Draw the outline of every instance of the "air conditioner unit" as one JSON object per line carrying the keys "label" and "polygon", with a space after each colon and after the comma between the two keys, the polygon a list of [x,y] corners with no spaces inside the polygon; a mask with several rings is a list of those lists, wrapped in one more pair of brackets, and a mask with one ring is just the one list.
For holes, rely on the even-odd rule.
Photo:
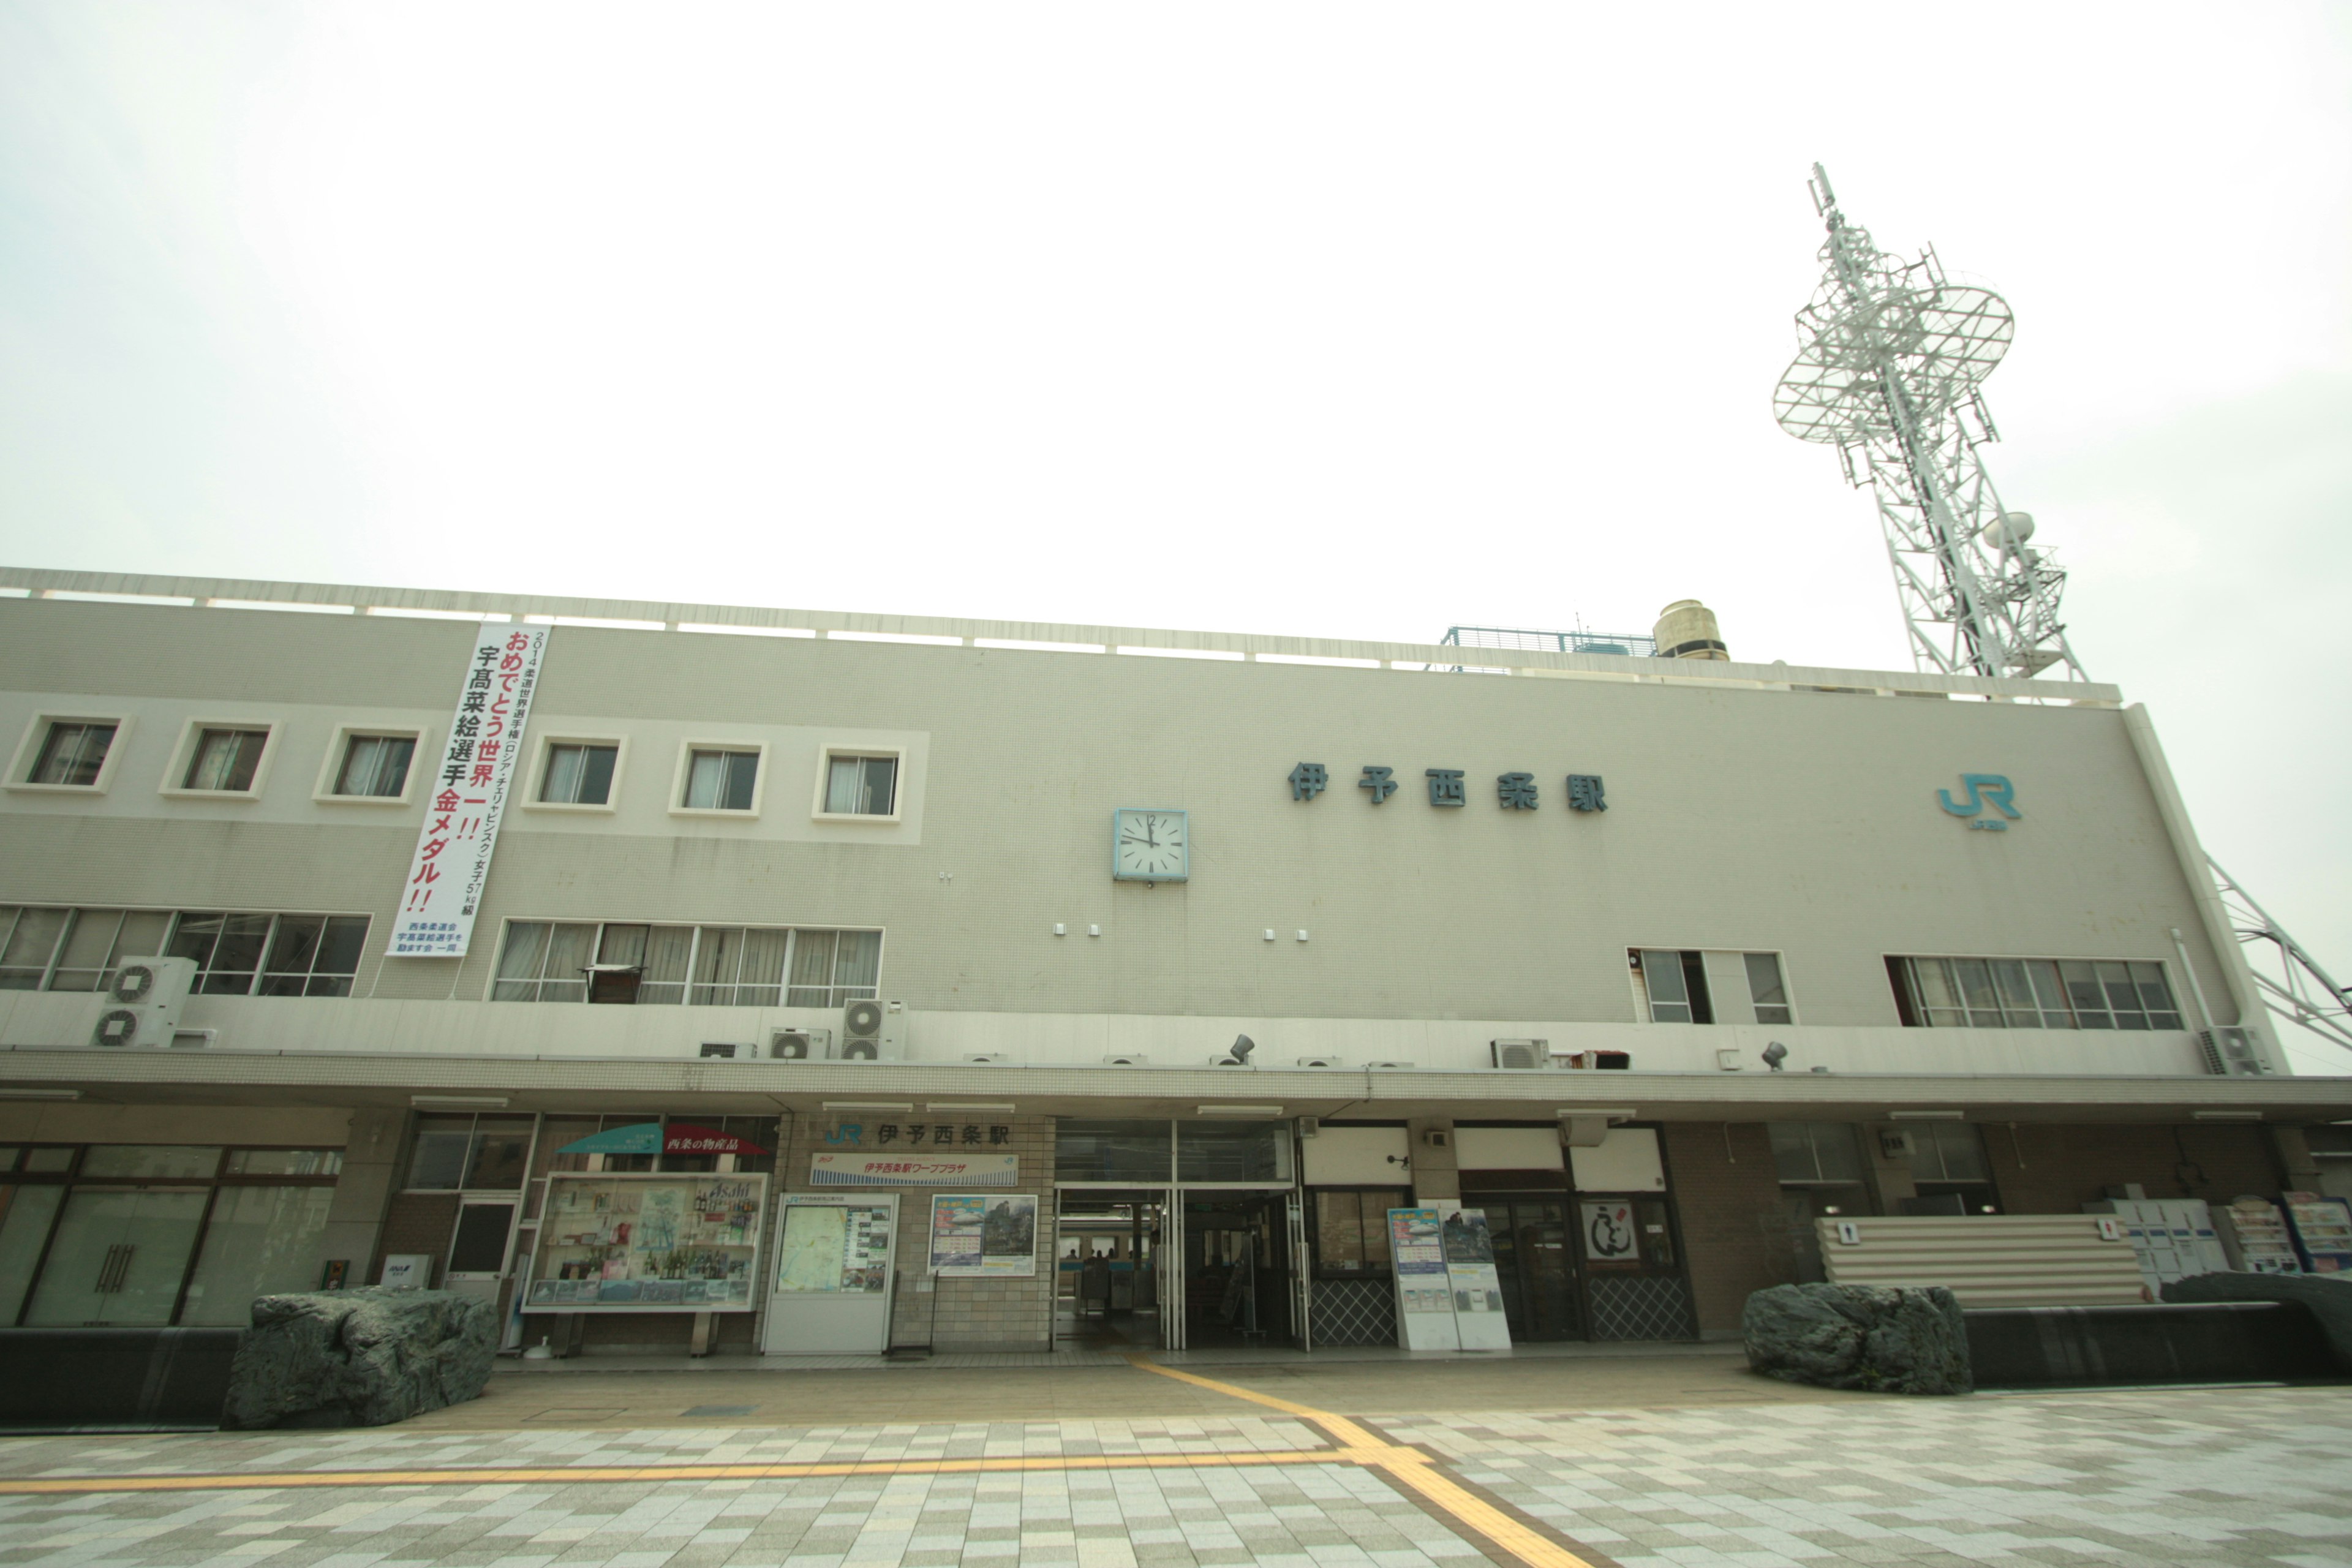
{"label": "air conditioner unit", "polygon": [[733,1059],[738,1054],[738,1046],[732,1042],[701,1042],[698,1054],[701,1058],[719,1058]]}
{"label": "air conditioner unit", "polygon": [[769,1035],[769,1053],[770,1058],[782,1060],[823,1060],[830,1055],[831,1031],[823,1029],[774,1029]]}
{"label": "air conditioner unit", "polygon": [[1104,1065],[1121,1067],[1137,1067],[1148,1065],[1148,1056],[1138,1053],[1106,1055],[1102,1059]]}
{"label": "air conditioner unit", "polygon": [[1013,1058],[1009,1053],[966,1053],[962,1058],[968,1063],[988,1065],[1010,1063]]}
{"label": "air conditioner unit", "polygon": [[1319,1119],[1315,1117],[1301,1117],[1297,1120],[1297,1131],[1300,1138],[1313,1138],[1319,1135]]}
{"label": "air conditioner unit", "polygon": [[2219,1076],[2264,1076],[2271,1070],[2262,1055],[2260,1043],[2252,1030],[2240,1026],[2221,1026],[2199,1031],[2199,1041],[2208,1072]]}
{"label": "air conditioner unit", "polygon": [[180,1015],[196,975],[194,960],[173,957],[127,960],[111,978],[93,1026],[89,1043],[99,1047],[136,1047],[169,1048],[173,1043]]}
{"label": "air conditioner unit", "polygon": [[215,1043],[219,1032],[214,1028],[191,1029],[181,1027],[174,1030],[171,1043],[173,1048],[181,1050],[208,1048]]}
{"label": "air conditioner unit", "polygon": [[1363,1064],[1366,1070],[1402,1070],[1414,1068],[1415,1063],[1411,1060],[1379,1060],[1367,1062]]}
{"label": "air conditioner unit", "polygon": [[1494,1066],[1498,1068],[1524,1069],[1543,1068],[1549,1062],[1549,1041],[1538,1039],[1496,1039],[1490,1042]]}
{"label": "air conditioner unit", "polygon": [[835,1059],[845,1061],[897,1061],[902,1055],[898,1032],[903,1026],[898,1018],[886,1013],[881,1003],[867,998],[849,1002],[844,1006],[841,1042]]}
{"label": "air conditioner unit", "polygon": [[1343,1060],[1336,1057],[1319,1056],[1311,1056],[1297,1058],[1297,1065],[1302,1068],[1338,1068],[1344,1066]]}

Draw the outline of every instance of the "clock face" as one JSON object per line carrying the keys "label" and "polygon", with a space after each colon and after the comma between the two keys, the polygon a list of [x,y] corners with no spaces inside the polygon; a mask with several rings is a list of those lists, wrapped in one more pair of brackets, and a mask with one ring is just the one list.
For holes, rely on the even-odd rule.
{"label": "clock face", "polygon": [[1184,881],[1189,874],[1189,813],[1180,810],[1120,808],[1114,813],[1114,879],[1157,881]]}

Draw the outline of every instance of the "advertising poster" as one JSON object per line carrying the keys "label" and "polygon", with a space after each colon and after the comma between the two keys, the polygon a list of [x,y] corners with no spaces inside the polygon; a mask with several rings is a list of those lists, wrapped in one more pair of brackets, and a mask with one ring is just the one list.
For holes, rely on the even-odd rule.
{"label": "advertising poster", "polygon": [[1510,1338],[1487,1219],[1483,1210],[1444,1205],[1441,1208],[1444,1253],[1460,1346],[1465,1351],[1509,1349]]}
{"label": "advertising poster", "polygon": [[750,1311],[767,1178],[760,1174],[611,1175],[558,1173],[551,1178],[526,1303],[528,1310],[633,1310]]}
{"label": "advertising poster", "polygon": [[[543,626],[486,622],[481,626],[437,770],[415,781],[427,806],[388,938],[388,956],[463,957],[467,952],[522,746],[526,721],[551,630]],[[420,770],[434,766],[431,759],[419,755],[411,764]]]}
{"label": "advertising poster", "polygon": [[1387,1214],[1393,1275],[1396,1285],[1400,1345],[1406,1350],[1460,1349],[1445,1260],[1441,1214],[1435,1207],[1390,1209]]}
{"label": "advertising poster", "polygon": [[929,1270],[935,1276],[957,1278],[1031,1277],[1036,1272],[1037,1197],[1034,1194],[935,1194],[932,1200]]}

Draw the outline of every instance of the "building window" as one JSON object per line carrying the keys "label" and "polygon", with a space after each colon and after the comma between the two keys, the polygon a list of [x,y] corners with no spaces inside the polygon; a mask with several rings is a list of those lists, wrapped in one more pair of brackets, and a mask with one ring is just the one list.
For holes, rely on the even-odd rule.
{"label": "building window", "polygon": [[551,742],[547,750],[539,799],[541,804],[588,806],[608,806],[619,753],[618,743]]}
{"label": "building window", "polygon": [[1633,967],[1644,994],[1651,1022],[1713,1024],[1714,1013],[1702,954],[1696,952],[1670,950],[1636,950],[1633,955]]}
{"label": "building window", "polygon": [[1905,1026],[2068,1029],[2179,1030],[2184,1024],[2161,963],[2141,961],[1916,957],[1890,957],[1887,962],[1902,1022]]}
{"label": "building window", "polygon": [[1319,1274],[1341,1277],[1386,1275],[1391,1265],[1387,1210],[1409,1206],[1407,1194],[1400,1188],[1360,1191],[1317,1190],[1314,1194],[1315,1267]]}
{"label": "building window", "polygon": [[899,759],[897,754],[855,754],[828,752],[826,755],[818,815],[832,816],[894,817],[897,814],[897,787]]}
{"label": "building window", "polygon": [[[12,952],[5,961],[10,965],[0,984],[7,988],[91,992],[103,989],[121,963],[129,957],[162,954],[172,919],[167,913],[96,910],[47,912],[67,916],[61,927],[63,940],[55,949],[55,964],[44,985],[27,971],[28,979],[20,984],[13,977],[19,973]],[[25,910],[18,916],[20,926],[26,916],[42,911]],[[37,935],[30,945],[41,945]]]}
{"label": "building window", "polygon": [[515,921],[509,924],[490,995],[494,1001],[614,1003],[829,1009],[877,996],[881,931]]}
{"label": "building window", "polygon": [[341,1150],[224,1150],[218,1147],[114,1145],[0,1148],[0,1326],[151,1326],[246,1323],[256,1296],[315,1289]]}
{"label": "building window", "polygon": [[67,787],[95,787],[120,727],[110,721],[50,721],[37,754],[25,782],[37,784]]}
{"label": "building window", "polygon": [[522,1188],[531,1144],[532,1117],[460,1114],[420,1116],[413,1144],[405,1189],[430,1191],[517,1191]]}
{"label": "building window", "polygon": [[1901,1204],[1906,1215],[1961,1215],[1999,1213],[1999,1205],[1979,1128],[1962,1121],[1926,1121],[1905,1124],[1911,1144],[1909,1162],[1916,1194]]}
{"label": "building window", "polygon": [[753,812],[760,760],[760,752],[695,748],[688,752],[681,808],[700,811]]}
{"label": "building window", "polygon": [[348,996],[364,945],[370,917],[20,908],[0,906],[0,989],[90,992],[104,989],[122,963],[131,958],[160,955],[189,957],[198,964],[195,990],[205,994]]}
{"label": "building window", "polygon": [[199,968],[194,991],[208,994],[348,996],[364,943],[370,917],[292,915],[217,912],[184,912],[178,916],[165,954],[194,959]]}
{"label": "building window", "polygon": [[1769,1025],[1786,1025],[1792,1021],[1778,954],[1769,952],[1748,952],[1743,957],[1756,1023]]}
{"label": "building window", "polygon": [[269,735],[269,731],[205,727],[198,730],[178,787],[181,791],[250,794]]}
{"label": "building window", "polygon": [[347,738],[341,764],[338,771],[331,793],[341,796],[397,799],[404,795],[416,740],[412,736],[352,734]]}

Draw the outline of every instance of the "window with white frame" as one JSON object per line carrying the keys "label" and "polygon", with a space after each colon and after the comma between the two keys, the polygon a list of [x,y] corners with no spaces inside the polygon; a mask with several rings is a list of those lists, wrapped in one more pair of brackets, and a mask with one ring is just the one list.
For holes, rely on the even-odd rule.
{"label": "window with white frame", "polygon": [[185,792],[250,794],[269,738],[268,729],[222,726],[197,726],[174,789]]}
{"label": "window with white frame", "polygon": [[827,749],[817,816],[840,816],[890,817],[897,816],[897,795],[900,758],[897,752],[877,753]]}
{"label": "window with white frame", "polygon": [[398,799],[404,795],[416,742],[415,734],[345,733],[342,752],[330,793],[337,796],[355,798]]}
{"label": "window with white frame", "polygon": [[55,787],[96,788],[121,725],[115,721],[49,719],[32,763],[21,783]]}
{"label": "window with white frame", "polygon": [[1649,1022],[1669,1023],[1787,1025],[1794,1020],[1780,955],[1772,952],[1629,949],[1629,964],[1638,995]]}
{"label": "window with white frame", "polygon": [[2179,1030],[2184,1024],[2163,963],[2144,961],[1923,957],[1897,956],[1886,960],[1901,1021],[1905,1026],[2110,1030]]}
{"label": "window with white frame", "polygon": [[761,754],[758,750],[697,746],[688,748],[679,805],[681,809],[701,811],[751,812],[754,808]]}
{"label": "window with white frame", "polygon": [[131,958],[160,955],[192,957],[199,966],[195,990],[216,994],[348,996],[364,945],[370,917],[214,911],[167,911],[0,905],[0,989],[90,992],[103,989],[121,964]]}
{"label": "window with white frame", "polygon": [[490,994],[495,1002],[585,1002],[732,1006],[830,1008],[877,995],[880,931],[516,921],[509,922]]}
{"label": "window with white frame", "polygon": [[548,743],[537,800],[546,805],[609,806],[619,754],[619,743],[561,741]]}

